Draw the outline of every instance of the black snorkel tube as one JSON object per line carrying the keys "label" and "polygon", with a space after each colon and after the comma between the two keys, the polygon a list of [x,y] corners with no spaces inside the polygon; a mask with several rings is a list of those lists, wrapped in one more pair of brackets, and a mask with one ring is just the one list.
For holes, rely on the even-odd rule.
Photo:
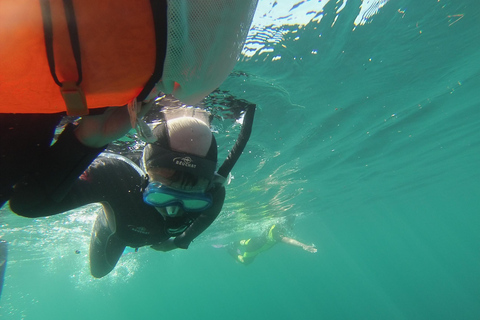
{"label": "black snorkel tube", "polygon": [[217,178],[219,178],[220,182],[223,184],[242,153],[250,137],[252,129],[254,116],[256,108],[256,104],[249,104],[246,108],[244,116],[244,119],[240,133],[235,144],[226,159],[216,173]]}

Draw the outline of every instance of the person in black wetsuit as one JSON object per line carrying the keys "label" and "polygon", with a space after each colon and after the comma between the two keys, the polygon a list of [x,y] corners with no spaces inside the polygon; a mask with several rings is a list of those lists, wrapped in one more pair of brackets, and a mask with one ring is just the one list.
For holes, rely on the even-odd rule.
{"label": "person in black wetsuit", "polygon": [[[143,153],[142,165],[143,170],[127,159],[116,156],[100,156],[82,173],[77,166],[65,179],[61,179],[62,190],[50,188],[49,174],[55,175],[55,163],[39,172],[29,176],[16,186],[10,201],[10,206],[13,212],[26,217],[40,217],[61,213],[91,203],[101,203],[103,207],[95,222],[90,245],[90,264],[92,276],[99,278],[105,276],[114,268],[126,246],[136,248],[150,245],[154,250],[167,251],[178,248],[187,249],[190,243],[212,223],[221,211],[225,197],[224,181],[243,150],[250,135],[255,107],[252,105],[247,108],[241,133],[227,159],[216,173],[217,155],[217,147],[215,139],[207,124],[193,117],[181,117],[164,121],[153,130],[156,142],[147,144]],[[66,145],[70,145],[73,150],[80,148],[78,140],[70,125],[57,141],[63,151]],[[65,162],[75,162],[75,155],[70,154],[63,157]],[[73,172],[80,172],[80,177],[68,183]],[[56,155],[57,163],[63,162]]]}
{"label": "person in black wetsuit", "polygon": [[251,264],[257,256],[259,254],[271,248],[276,244],[280,242],[288,244],[297,247],[299,247],[309,252],[314,253],[318,252],[314,245],[307,245],[289,236],[293,227],[294,217],[287,217],[285,223],[277,223],[270,226],[267,229],[261,236],[245,239],[231,243],[227,248],[230,254],[238,262],[245,265]]}

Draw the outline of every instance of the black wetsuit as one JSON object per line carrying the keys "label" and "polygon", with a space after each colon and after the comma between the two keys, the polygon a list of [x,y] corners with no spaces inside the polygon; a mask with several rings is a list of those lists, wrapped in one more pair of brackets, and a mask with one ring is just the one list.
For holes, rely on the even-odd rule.
{"label": "black wetsuit", "polygon": [[207,191],[213,195],[214,203],[210,208],[202,212],[186,212],[182,217],[169,217],[165,218],[153,207],[143,202],[142,186],[145,179],[129,164],[121,160],[113,158],[104,158],[100,157],[93,162],[74,184],[62,200],[58,202],[47,199],[33,206],[28,204],[28,193],[22,192],[13,196],[10,202],[13,211],[21,216],[32,217],[48,216],[74,209],[87,204],[100,202],[109,204],[113,210],[116,222],[116,236],[122,240],[126,246],[136,247],[157,244],[175,236],[174,242],[177,247],[186,249],[192,240],[205,230],[215,219],[221,211],[225,196],[225,189],[222,185]]}
{"label": "black wetsuit", "polygon": [[[31,172],[42,160],[44,156],[48,153],[54,138],[56,128],[61,122],[66,112],[51,114],[0,114],[0,208],[9,200],[13,192],[13,186],[25,176],[25,174]],[[108,108],[99,108],[91,111],[90,115],[97,115],[102,113]]]}
{"label": "black wetsuit", "polygon": [[32,169],[32,164],[35,164],[42,155],[50,146],[54,137],[55,129],[62,118],[64,114],[0,114],[0,208],[9,199],[13,191],[13,187],[22,177],[25,173]]}

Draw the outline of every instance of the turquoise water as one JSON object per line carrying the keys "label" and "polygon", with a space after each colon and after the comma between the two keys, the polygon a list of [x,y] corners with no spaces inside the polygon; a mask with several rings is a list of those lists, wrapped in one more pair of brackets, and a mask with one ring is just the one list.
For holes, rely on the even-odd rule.
{"label": "turquoise water", "polygon": [[[480,319],[480,110],[479,93],[480,81],[480,4],[475,0],[410,0],[368,1],[382,7],[369,9],[363,21],[359,15],[361,1],[281,1],[280,5],[270,1],[261,2],[245,55],[221,89],[258,105],[252,137],[242,157],[232,172],[234,177],[227,189],[227,200],[221,217],[186,251],[159,253],[145,248],[136,253],[126,254],[112,274],[101,280],[93,279],[88,270],[88,242],[97,207],[93,206],[47,219],[26,220],[2,208],[0,236],[10,242],[9,261],[0,309],[2,319],[331,319]],[[317,254],[280,244],[258,256],[251,266],[238,265],[219,245],[260,233],[268,224],[286,215],[296,215],[295,237],[300,241],[318,246]],[[220,152],[225,155],[238,131],[238,125],[217,123]]]}

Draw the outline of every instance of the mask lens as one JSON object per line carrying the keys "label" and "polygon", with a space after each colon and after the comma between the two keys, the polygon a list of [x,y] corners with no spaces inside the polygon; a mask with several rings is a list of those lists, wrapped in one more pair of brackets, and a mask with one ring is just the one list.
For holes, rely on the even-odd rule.
{"label": "mask lens", "polygon": [[196,210],[201,210],[210,206],[211,205],[211,201],[207,201],[210,199],[204,199],[202,200],[198,199],[194,199],[188,200],[190,199],[186,199],[182,201],[185,208]]}
{"label": "mask lens", "polygon": [[211,194],[183,192],[169,188],[157,182],[154,182],[149,184],[144,193],[144,202],[150,205],[158,207],[178,206],[182,207],[186,211],[201,211],[206,209],[211,206],[212,202]]}
{"label": "mask lens", "polygon": [[146,202],[151,205],[156,206],[161,206],[166,205],[175,201],[176,198],[172,195],[167,194],[163,193],[154,192],[147,194],[144,197],[145,202]]}

